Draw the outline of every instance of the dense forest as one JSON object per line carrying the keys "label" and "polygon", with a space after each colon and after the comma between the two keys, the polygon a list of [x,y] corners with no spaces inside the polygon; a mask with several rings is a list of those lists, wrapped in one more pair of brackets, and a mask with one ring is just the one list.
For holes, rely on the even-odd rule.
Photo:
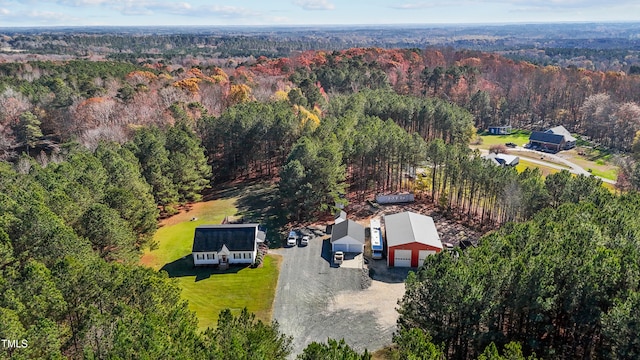
{"label": "dense forest", "polygon": [[400,307],[400,327],[410,329],[419,328],[429,332],[435,343],[443,343],[450,358],[472,358],[478,356],[478,350],[491,343],[502,344],[512,341],[520,342],[527,353],[534,352],[543,358],[577,358],[628,359],[637,358],[639,349],[634,335],[638,330],[638,230],[637,213],[640,198],[636,192],[618,197],[600,195],[578,202],[567,203],[553,210],[540,211],[530,222],[512,223],[483,238],[479,247],[471,249],[457,259],[448,255],[429,258],[416,275],[407,280],[407,291]]}
{"label": "dense forest", "polygon": [[136,61],[143,58],[176,60],[185,55],[208,58],[292,57],[295,53],[311,50],[337,51],[360,47],[373,47],[390,49],[433,48],[450,48],[497,52],[512,58],[542,65],[577,66],[591,70],[632,72],[632,66],[639,66],[638,23],[576,23],[551,24],[441,25],[312,26],[230,27],[165,27],[161,26],[141,27],[104,27],[0,28],[0,53],[45,55],[65,58],[86,57],[106,57],[112,60]]}
{"label": "dense forest", "polygon": [[[332,212],[337,204],[365,200],[377,192],[414,191],[421,200],[433,203],[444,215],[483,229],[501,227],[482,238],[477,248],[434,256],[408,280],[390,358],[466,359],[583,358],[635,358],[640,349],[633,335],[637,333],[639,238],[637,219],[640,146],[640,75],[575,67],[543,66],[474,50],[366,48],[339,50],[307,50],[284,57],[207,57],[182,54],[107,61],[27,59],[0,63],[0,319],[0,339],[25,339],[43,345],[11,350],[11,358],[139,358],[284,359],[291,354],[291,339],[280,333],[277,323],[264,324],[246,311],[237,316],[222,312],[217,328],[198,332],[197,320],[168,276],[137,265],[141,249],[152,246],[159,217],[175,213],[182,204],[199,201],[205,192],[229,181],[264,181],[278,185],[274,206],[281,210],[269,233],[275,246],[280,225],[311,220]],[[478,131],[499,123],[530,130],[561,124],[602,147],[628,154],[628,186],[613,194],[594,177],[571,176],[566,170],[543,178],[539,171],[495,167],[467,147]],[[311,343],[299,359],[369,359],[369,352],[359,354],[342,341],[329,339],[326,343]]]}

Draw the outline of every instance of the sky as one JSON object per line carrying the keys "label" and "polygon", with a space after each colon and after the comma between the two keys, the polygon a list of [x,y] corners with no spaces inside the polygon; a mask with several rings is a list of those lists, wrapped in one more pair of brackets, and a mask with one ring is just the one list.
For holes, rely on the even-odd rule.
{"label": "sky", "polygon": [[79,26],[142,26],[165,25],[175,26],[194,25],[202,26],[293,25],[368,25],[391,24],[481,24],[504,23],[577,22],[589,22],[593,21],[614,22],[640,21],[640,0],[386,0],[186,0],[182,1],[164,0],[0,0],[0,27]]}

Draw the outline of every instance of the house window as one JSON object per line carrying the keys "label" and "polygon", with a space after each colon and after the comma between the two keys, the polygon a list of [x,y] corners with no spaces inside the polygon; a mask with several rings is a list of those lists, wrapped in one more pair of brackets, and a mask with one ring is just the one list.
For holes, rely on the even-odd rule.
{"label": "house window", "polygon": [[215,254],[211,253],[209,253],[208,252],[207,257],[208,260],[215,259]]}
{"label": "house window", "polygon": [[250,259],[251,257],[251,253],[244,253],[244,259]]}
{"label": "house window", "polygon": [[196,253],[196,259],[199,260],[203,260],[204,258],[204,254],[202,254],[198,253],[197,255]]}
{"label": "house window", "polygon": [[240,254],[234,253],[233,256],[234,259],[236,259],[240,258],[239,255]]}

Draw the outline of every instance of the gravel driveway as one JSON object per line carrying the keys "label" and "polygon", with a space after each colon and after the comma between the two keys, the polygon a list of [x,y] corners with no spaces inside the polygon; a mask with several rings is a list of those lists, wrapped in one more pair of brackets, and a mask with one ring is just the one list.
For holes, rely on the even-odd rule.
{"label": "gravel driveway", "polygon": [[386,283],[374,281],[370,288],[364,289],[363,269],[331,267],[331,256],[329,239],[313,238],[306,247],[294,247],[271,250],[271,252],[283,255],[283,259],[274,304],[273,318],[279,322],[281,331],[294,337],[293,344],[293,358],[303,350],[311,341],[326,342],[327,338],[344,339],[350,346],[360,351],[365,349],[376,350],[391,343],[391,339],[397,317],[394,309],[398,298],[404,293],[404,284],[400,282]]}

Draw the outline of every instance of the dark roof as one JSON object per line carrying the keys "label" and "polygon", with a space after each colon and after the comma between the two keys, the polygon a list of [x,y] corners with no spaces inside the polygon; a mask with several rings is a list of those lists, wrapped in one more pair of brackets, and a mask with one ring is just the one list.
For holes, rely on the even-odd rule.
{"label": "dark roof", "polygon": [[564,140],[564,136],[556,134],[536,131],[533,131],[530,136],[529,141],[533,141],[547,143],[557,144],[561,144]]}
{"label": "dark roof", "polygon": [[364,227],[354,221],[350,220],[346,220],[337,224],[333,226],[331,240],[332,243],[347,236],[348,236],[364,244],[365,242],[365,234]]}
{"label": "dark roof", "polygon": [[223,224],[221,225],[206,225],[198,226],[195,230],[192,252],[201,252],[220,251],[224,244],[231,251],[253,251],[255,248],[258,224]]}

